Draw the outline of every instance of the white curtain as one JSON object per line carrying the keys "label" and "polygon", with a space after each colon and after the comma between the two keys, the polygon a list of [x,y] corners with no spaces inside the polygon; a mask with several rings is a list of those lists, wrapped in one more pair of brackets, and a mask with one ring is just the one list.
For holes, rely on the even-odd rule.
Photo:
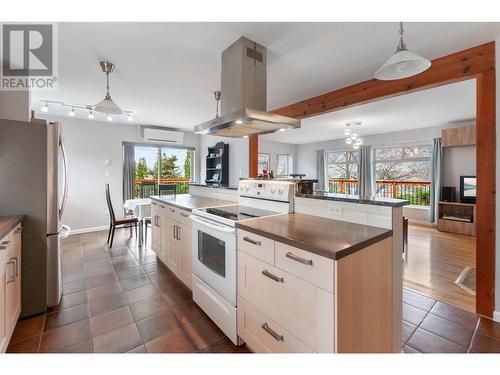
{"label": "white curtain", "polygon": [[431,223],[435,223],[437,218],[437,203],[440,199],[440,194],[442,182],[443,160],[442,155],[442,151],[441,138],[434,138],[433,141],[432,169],[430,203],[430,213],[429,218]]}
{"label": "white curtain", "polygon": [[318,184],[318,190],[323,191],[328,191],[329,181],[328,183],[327,160],[327,153],[323,150],[316,150],[316,164]]}
{"label": "white curtain", "polygon": [[360,198],[368,198],[373,196],[375,191],[374,187],[375,177],[374,179],[373,156],[373,147],[368,145],[362,145],[360,148],[359,178],[359,193]]}

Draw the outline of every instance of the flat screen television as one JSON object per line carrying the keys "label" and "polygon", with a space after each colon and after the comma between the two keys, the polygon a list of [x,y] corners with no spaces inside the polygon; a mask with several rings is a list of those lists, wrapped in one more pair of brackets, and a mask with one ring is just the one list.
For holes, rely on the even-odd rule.
{"label": "flat screen television", "polygon": [[477,181],[476,176],[460,176],[460,198],[461,202],[466,203],[476,203],[476,183]]}

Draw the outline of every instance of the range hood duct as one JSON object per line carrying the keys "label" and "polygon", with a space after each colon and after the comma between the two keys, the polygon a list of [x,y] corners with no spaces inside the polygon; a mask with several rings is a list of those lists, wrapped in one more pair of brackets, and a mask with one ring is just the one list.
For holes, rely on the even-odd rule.
{"label": "range hood duct", "polygon": [[266,68],[267,54],[266,48],[244,37],[242,37],[222,52],[221,79],[222,102],[221,109],[221,116],[194,127],[194,132],[198,134],[207,134],[228,137],[239,137],[270,133],[283,129],[294,128],[300,128],[300,120],[266,112],[267,92],[267,72]]}

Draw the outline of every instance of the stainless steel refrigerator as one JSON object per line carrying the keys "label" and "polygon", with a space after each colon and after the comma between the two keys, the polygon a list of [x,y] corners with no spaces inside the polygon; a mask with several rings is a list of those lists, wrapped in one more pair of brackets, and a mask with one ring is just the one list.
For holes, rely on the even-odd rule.
{"label": "stainless steel refrigerator", "polygon": [[60,124],[37,120],[26,122],[0,119],[0,215],[24,215],[22,238],[22,305],[21,316],[26,317],[46,311],[48,307],[57,305],[60,301],[62,293],[61,255],[61,239],[68,234],[69,228],[62,225],[61,220],[67,197],[68,185],[67,164]]}

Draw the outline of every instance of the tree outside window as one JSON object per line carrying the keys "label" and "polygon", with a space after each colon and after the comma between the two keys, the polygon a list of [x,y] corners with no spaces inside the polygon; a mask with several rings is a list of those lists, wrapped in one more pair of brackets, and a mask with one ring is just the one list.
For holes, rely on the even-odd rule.
{"label": "tree outside window", "polygon": [[359,159],[360,155],[359,151],[354,150],[350,151],[338,151],[328,152],[327,164],[329,183],[329,191],[333,193],[346,194],[357,194],[358,189],[359,169]]}

